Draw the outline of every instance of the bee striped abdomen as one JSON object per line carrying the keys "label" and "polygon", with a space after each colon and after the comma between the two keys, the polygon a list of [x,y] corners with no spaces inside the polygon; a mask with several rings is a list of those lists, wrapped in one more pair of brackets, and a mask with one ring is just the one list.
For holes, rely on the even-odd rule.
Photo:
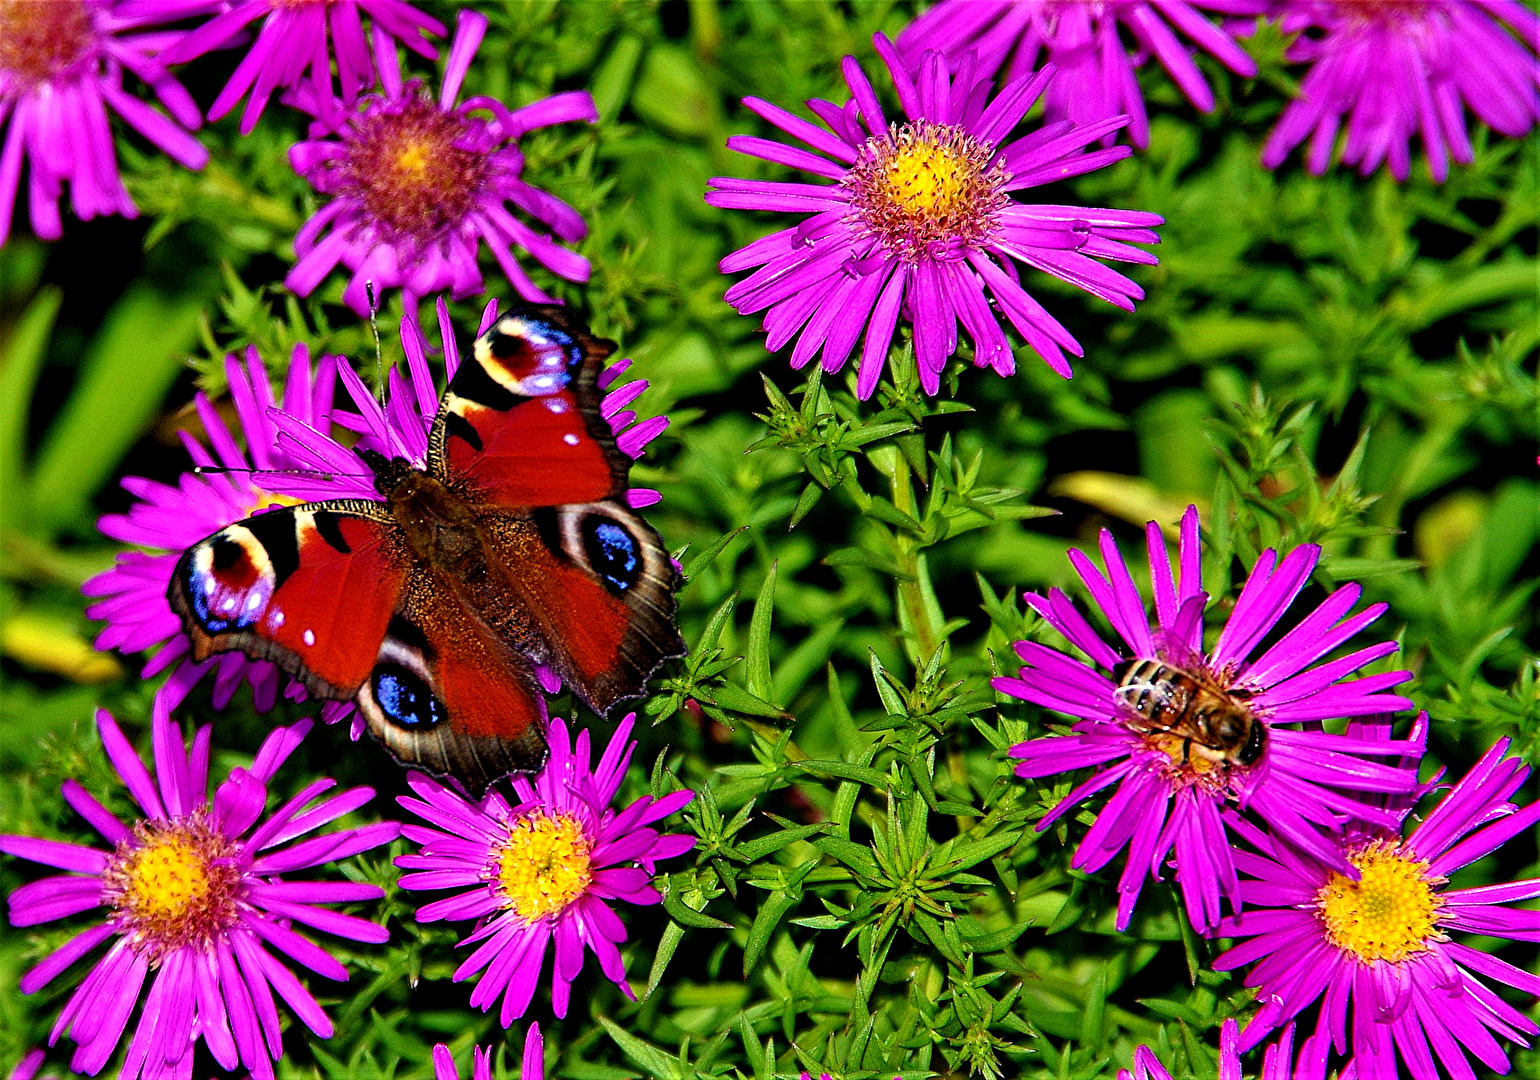
{"label": "bee striped abdomen", "polygon": [[1266,726],[1244,700],[1250,696],[1249,691],[1228,688],[1203,671],[1190,671],[1153,658],[1134,658],[1117,664],[1112,671],[1117,683],[1116,698],[1128,713],[1124,718],[1130,729],[1153,738],[1154,744],[1170,753],[1175,763],[1206,769],[1222,763],[1249,766],[1259,760],[1266,746]]}

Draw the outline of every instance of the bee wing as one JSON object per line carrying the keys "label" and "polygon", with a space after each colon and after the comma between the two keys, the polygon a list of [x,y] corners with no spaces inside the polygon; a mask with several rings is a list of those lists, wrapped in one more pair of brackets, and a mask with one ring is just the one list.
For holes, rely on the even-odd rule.
{"label": "bee wing", "polygon": [[1208,599],[1208,593],[1199,592],[1189,597],[1182,603],[1170,625],[1158,629],[1154,635],[1157,651],[1173,665],[1189,671],[1201,670],[1203,666],[1202,641],[1203,615]]}

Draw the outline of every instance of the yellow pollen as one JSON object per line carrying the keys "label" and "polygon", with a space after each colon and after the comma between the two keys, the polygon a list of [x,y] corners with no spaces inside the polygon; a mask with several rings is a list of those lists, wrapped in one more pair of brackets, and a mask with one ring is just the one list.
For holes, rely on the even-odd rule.
{"label": "yellow pollen", "polygon": [[1011,202],[1003,188],[1010,178],[994,145],[982,142],[960,127],[921,120],[891,127],[885,134],[868,139],[840,185],[849,193],[850,206],[861,230],[879,240],[889,254],[911,264],[921,259],[956,258],[963,249],[982,242],[997,230],[999,213]]}
{"label": "yellow pollen", "polygon": [[962,201],[974,179],[974,169],[962,156],[945,146],[917,143],[900,150],[889,159],[882,179],[886,196],[899,206],[912,213],[936,216],[950,213]]}
{"label": "yellow pollen", "polygon": [[578,820],[563,814],[551,815],[535,812],[510,823],[508,836],[495,851],[492,871],[509,908],[528,922],[559,913],[586,891],[592,879],[590,868],[591,845]]}
{"label": "yellow pollen", "polygon": [[474,125],[456,112],[445,110],[421,94],[412,94],[385,110],[365,113],[354,120],[345,138],[348,153],[337,174],[342,188],[359,201],[367,213],[395,242],[406,238],[425,244],[461,223],[474,204],[488,169],[488,150],[471,148],[466,141],[474,142]]}
{"label": "yellow pollen", "polygon": [[237,923],[245,888],[238,862],[239,844],[211,825],[204,810],[170,821],[147,821],[137,824],[131,837],[119,843],[102,875],[104,904],[112,909],[114,922],[135,949],[156,964],[169,950],[207,944]]}
{"label": "yellow pollen", "polygon": [[249,510],[247,515],[274,507],[283,507],[301,505],[304,500],[280,493],[274,493],[259,489],[257,493],[258,497]]}
{"label": "yellow pollen", "polygon": [[1427,861],[1415,860],[1401,853],[1400,844],[1377,840],[1348,858],[1362,875],[1357,883],[1337,873],[1317,892],[1317,902],[1328,940],[1338,947],[1352,953],[1365,963],[1380,961],[1398,962],[1429,950],[1431,942],[1442,938],[1437,929],[1437,917],[1445,901],[1434,889],[1441,879],[1429,878]]}
{"label": "yellow pollen", "polygon": [[408,173],[420,178],[426,171],[429,163],[427,149],[422,142],[412,142],[405,145],[399,150],[395,165],[397,170],[402,173]]}
{"label": "yellow pollen", "polygon": [[171,917],[181,914],[191,905],[203,899],[209,892],[209,881],[201,857],[187,841],[177,838],[166,838],[140,849],[130,856],[123,869],[127,882],[124,901],[139,913],[152,917]]}

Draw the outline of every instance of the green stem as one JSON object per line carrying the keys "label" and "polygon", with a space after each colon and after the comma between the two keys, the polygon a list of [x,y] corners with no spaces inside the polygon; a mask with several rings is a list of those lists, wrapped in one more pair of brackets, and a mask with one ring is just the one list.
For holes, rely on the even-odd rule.
{"label": "green stem", "polygon": [[[902,575],[896,580],[895,595],[900,627],[910,634],[910,658],[918,670],[929,660],[943,644],[934,594],[929,578],[923,541],[895,527],[893,534],[893,546],[895,561]],[[895,508],[917,519],[921,516],[915,499],[910,466],[897,447],[883,446],[871,451],[870,460],[890,481],[891,497]]]}

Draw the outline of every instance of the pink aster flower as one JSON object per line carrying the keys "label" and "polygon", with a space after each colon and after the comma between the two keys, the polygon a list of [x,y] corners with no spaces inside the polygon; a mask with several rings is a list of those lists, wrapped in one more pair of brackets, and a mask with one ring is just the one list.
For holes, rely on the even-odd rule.
{"label": "pink aster flower", "polygon": [[586,950],[594,952],[603,973],[631,998],[618,946],[627,933],[609,901],[646,905],[662,900],[652,883],[656,862],[690,851],[695,838],[648,827],[687,805],[694,793],[684,789],[656,800],[644,796],[619,813],[611,808],[636,744],[629,738],[635,715],[630,713],[618,726],[597,765],[590,767],[589,730],[580,731],[574,744],[560,718],[550,723],[550,761],[536,777],[514,776],[513,785],[520,802],[511,806],[495,789],[478,806],[419,772],[407,779],[417,797],[400,797],[398,803],[437,828],[406,825],[402,833],[423,848],[395,861],[409,872],[399,879],[404,890],[455,889],[454,895],[424,905],[417,913],[418,922],[476,919],[479,925],[464,943],[478,946],[453,975],[457,982],[482,972],[469,1003],[486,1011],[501,997],[500,1021],[505,1028],[525,1013],[534,994],[548,949],[554,945],[552,1008],[558,1018],[567,1014],[571,984],[583,967]]}
{"label": "pink aster flower", "polygon": [[[214,6],[219,14],[188,34],[162,55],[165,63],[184,63],[213,50],[236,44],[245,27],[259,18],[265,18],[250,48],[209,110],[210,121],[226,115],[244,96],[250,95],[239,126],[242,134],[250,134],[274,90],[308,88],[310,100],[320,103],[327,114],[335,111],[331,65],[335,62],[343,107],[350,106],[361,92],[375,84],[374,63],[383,70],[397,66],[396,42],[425,58],[434,60],[438,52],[425,38],[445,34],[445,26],[405,0],[230,0]],[[166,6],[168,0],[128,0],[128,9],[147,11]],[[367,37],[362,18],[367,14],[371,29]]]}
{"label": "pink aster flower", "polygon": [[1447,176],[1449,158],[1465,164],[1473,159],[1464,116],[1467,105],[1484,124],[1509,137],[1522,137],[1540,121],[1540,17],[1514,0],[1280,0],[1282,30],[1300,34],[1287,53],[1288,60],[1312,65],[1300,85],[1299,97],[1287,106],[1263,149],[1262,164],[1275,169],[1303,140],[1310,139],[1306,168],[1317,176],[1326,170],[1345,120],[1342,161],[1367,176],[1388,160],[1392,176],[1403,181],[1410,173],[1410,138],[1420,132],[1432,177],[1441,183]]}
{"label": "pink aster flower", "polygon": [[[1235,18],[1258,16],[1267,10],[1272,0],[943,0],[906,27],[897,42],[911,69],[917,71],[924,50],[942,51],[952,71],[960,71],[972,52],[980,77],[1002,70],[1007,83],[1030,74],[1042,59],[1058,70],[1044,97],[1045,117],[1051,123],[1065,119],[1085,126],[1125,113],[1131,118],[1127,131],[1134,146],[1148,146],[1148,121],[1135,69],[1153,56],[1194,106],[1206,113],[1214,109],[1215,99],[1184,38],[1232,71],[1248,78],[1257,75],[1256,63],[1237,43],[1228,26],[1214,24],[1203,11]],[[1132,52],[1119,32],[1126,29],[1135,47]]]}
{"label": "pink aster flower", "polygon": [[[461,359],[446,301],[440,296],[436,306],[441,348],[433,349],[416,320],[409,314],[401,321],[400,336],[407,363],[406,376],[393,366],[388,376],[388,392],[383,406],[345,359],[338,365],[343,381],[358,412],[331,411],[331,423],[360,435],[355,445],[346,447],[296,414],[273,414],[281,446],[301,464],[301,471],[269,478],[273,490],[298,499],[351,498],[381,499],[370,470],[362,468],[357,450],[372,449],[390,458],[403,458],[417,468],[425,467],[429,437],[442,395],[428,360],[430,351],[442,352],[447,380],[454,378]],[[621,451],[635,460],[670,425],[666,415],[639,420],[631,407],[649,386],[648,380],[619,381],[633,363],[628,357],[609,364],[599,375],[599,388],[607,392],[600,407]],[[657,503],[662,496],[654,489],[634,488],[627,491],[628,505],[639,509]],[[495,298],[484,307],[477,334],[484,334],[498,320],[499,304]]]}
{"label": "pink aster flower", "polygon": [[[282,681],[277,666],[233,652],[220,654],[201,664],[183,663],[192,646],[166,596],[172,572],[184,550],[213,533],[264,508],[289,502],[273,485],[288,471],[308,467],[277,441],[278,421],[287,416],[313,430],[328,431],[338,358],[324,355],[315,366],[305,345],[294,346],[280,410],[275,408],[267,371],[254,347],[247,350],[244,365],[232,355],[226,358],[226,372],[244,449],[204,393],[196,394],[196,408],[209,443],[208,448],[185,432],[179,433],[193,465],[218,471],[183,473],[175,484],[128,476],[121,484],[136,500],[127,513],[102,516],[98,528],[109,537],[142,549],[121,553],[112,568],[86,581],[82,592],[97,601],[86,608],[87,616],[107,623],[96,642],[97,648],[133,653],[160,647],[143,669],[146,677],[178,665],[165,690],[174,705],[203,674],[214,672],[214,707],[222,709],[242,681],[250,682],[258,711],[272,708]],[[349,493],[348,478],[311,477],[310,488],[339,498]],[[303,688],[291,683],[291,693],[303,697]]]}
{"label": "pink aster flower", "polygon": [[[538,1023],[531,1023],[526,1032],[518,1080],[544,1080],[544,1044]],[[447,1045],[438,1044],[433,1048],[434,1080],[462,1080]],[[473,1060],[470,1080],[492,1080],[491,1049],[478,1046],[473,1049]]]}
{"label": "pink aster flower", "polygon": [[726,291],[726,300],[742,314],[765,311],[766,347],[774,352],[796,338],[790,361],[799,370],[821,352],[825,371],[840,370],[865,332],[858,370],[858,393],[864,400],[875,391],[900,316],[911,322],[921,385],[935,395],[945,363],[958,347],[958,321],[974,344],[974,364],[1011,375],[1016,364],[997,310],[1057,373],[1072,374],[1064,353],[1084,354],[1073,336],[1021,286],[1018,263],[1049,274],[1129,311],[1144,293],[1133,281],[1096,261],[1104,259],[1150,265],[1159,260],[1130,243],[1156,243],[1160,216],[1142,212],[1027,203],[1011,193],[1099,169],[1130,154],[1129,148],[1085,149],[1128,123],[1123,115],[1086,126],[1057,121],[1012,142],[1008,138],[1052,79],[1051,69],[1011,81],[994,97],[969,65],[950,79],[940,53],[928,52],[912,80],[887,38],[877,35],[875,45],[891,74],[904,117],[891,122],[855,58],[845,57],[842,69],[854,99],[842,107],[816,98],[807,103],[823,128],[757,98],[744,98],[744,106],[811,149],[755,137],[733,136],[728,147],[832,181],[825,184],[714,178],[705,200],[714,207],[808,214],[799,224],[751,243],[720,262],[723,273],[759,268]]}
{"label": "pink aster flower", "polygon": [[[108,112],[112,112],[175,161],[192,170],[206,165],[209,154],[189,131],[200,126],[201,116],[190,96],[153,55],[180,36],[180,32],[131,32],[171,16],[150,12],[135,18],[109,0],[0,0],[0,246],[8,238],[24,160],[28,166],[28,213],[32,230],[40,239],[55,240],[63,233],[59,205],[65,182],[69,183],[71,207],[80,220],[115,214],[133,218],[138,212],[120,178]],[[169,113],[169,117],[124,88],[125,69],[147,85]]]}
{"label": "pink aster flower", "polygon": [[[1419,822],[1402,801],[1389,828],[1376,819],[1356,819],[1337,840],[1337,860],[1324,865],[1254,827],[1239,822],[1237,830],[1257,851],[1236,853],[1247,910],[1218,924],[1217,935],[1252,939],[1219,956],[1214,968],[1229,971],[1251,964],[1245,984],[1258,988],[1261,1007],[1242,1035],[1242,1045],[1250,1046],[1320,1001],[1314,1032],[1302,1045],[1297,1074],[1324,1079],[1330,1055],[1350,1053],[1357,1080],[1406,1077],[1472,1076],[1468,1054],[1498,1074],[1510,1067],[1500,1039],[1528,1045],[1523,1036],[1540,1033],[1538,1026],[1491,991],[1485,980],[1540,995],[1540,976],[1451,937],[1451,931],[1528,942],[1540,941],[1540,912],[1509,906],[1540,897],[1540,878],[1462,889],[1449,888],[1453,873],[1493,852],[1540,821],[1540,801],[1521,808],[1510,802],[1531,772],[1519,759],[1505,757],[1509,742],[1501,739]],[[1333,865],[1345,861],[1355,870],[1350,878]]]}
{"label": "pink aster flower", "polygon": [[[483,241],[520,297],[533,302],[557,302],[534,284],[512,249],[521,248],[555,275],[577,283],[589,280],[589,261],[556,242],[580,240],[588,229],[575,209],[522,179],[524,159],[516,140],[533,129],[579,120],[597,121],[596,107],[587,91],[557,94],[512,112],[492,97],[474,97],[456,105],[464,78],[488,25],[485,16],[462,10],[437,101],[416,80],[404,83],[392,52],[378,57],[383,93],[362,99],[361,107],[345,119],[335,137],[297,143],[289,153],[294,169],[328,200],[295,237],[296,262],[285,283],[299,295],[309,295],[339,262],[354,272],[343,298],[361,316],[369,313],[365,284],[405,290],[408,311],[425,294],[448,289],[457,299],[485,291],[477,257]],[[555,232],[556,239],[516,218],[510,206]]]}
{"label": "pink aster flower", "polygon": [[1175,573],[1160,528],[1151,522],[1146,531],[1155,623],[1110,532],[1100,534],[1106,576],[1079,550],[1068,557],[1116,634],[1117,646],[1108,643],[1058,589],[1026,597],[1033,609],[1095,665],[1029,640],[1015,643],[1023,665],[1018,677],[992,680],[998,691],[1081,719],[1069,735],[1033,739],[1011,748],[1021,778],[1040,778],[1089,767],[1093,773],[1037,825],[1044,830],[1093,793],[1117,787],[1073,857],[1076,869],[1098,871],[1126,848],[1127,862],[1118,884],[1118,929],[1126,928],[1147,875],[1159,879],[1161,864],[1175,851],[1176,878],[1192,925],[1203,931],[1218,922],[1222,895],[1236,911],[1242,897],[1221,811],[1229,804],[1248,809],[1286,839],[1346,872],[1350,869],[1331,833],[1339,831],[1352,814],[1394,820],[1363,802],[1372,793],[1409,791],[1416,772],[1368,758],[1420,753],[1420,743],[1335,735],[1320,730],[1319,720],[1398,711],[1412,704],[1383,690],[1411,678],[1402,670],[1339,683],[1345,676],[1397,650],[1394,641],[1372,645],[1316,665],[1384,613],[1383,603],[1348,616],[1361,591],[1356,584],[1343,585],[1257,657],[1258,644],[1274,630],[1309,579],[1321,552],[1315,545],[1301,545],[1280,561],[1271,549],[1259,558],[1213,647],[1205,651],[1202,630],[1209,597],[1202,589],[1197,511],[1190,506],[1183,518]]}
{"label": "pink aster flower", "polygon": [[[1237,1022],[1233,1018],[1225,1020],[1221,1026],[1217,1080],[1242,1080],[1243,1075],[1238,1038],[1239,1031]],[[1133,1069],[1120,1069],[1116,1080],[1173,1080],[1172,1074],[1164,1067],[1152,1049],[1142,1043],[1133,1052]],[[1290,1053],[1292,1026],[1277,1044],[1268,1048],[1258,1080],[1292,1080]]]}
{"label": "pink aster flower", "polygon": [[112,943],[66,1003],[50,1036],[51,1045],[66,1033],[77,1045],[71,1069],[95,1075],[115,1053],[146,983],[150,985],[120,1074],[125,1079],[192,1076],[194,1045],[199,1039],[224,1070],[242,1067],[258,1078],[270,1078],[283,1047],[274,991],[315,1035],[330,1038],[333,1026],[305,986],[272,950],[330,980],[347,980],[345,967],[293,927],[295,923],[355,941],[383,944],[389,933],[377,924],[319,906],[377,899],[385,894],[373,885],[344,881],[286,881],[280,876],[346,858],[389,842],[400,832],[400,823],[389,821],[293,841],[367,804],[373,790],[355,787],[311,806],[335,781],[315,780],[260,824],[273,775],[303,740],[311,721],[276,730],[264,741],[249,769],[237,767],[208,799],[211,727],[199,728],[189,750],[163,702],[158,704],[151,723],[156,778],[152,778],[110,714],[96,715],[103,748],[145,816],[129,827],[71,779],[62,788],[64,799],[111,844],[110,850],[24,836],[0,835],[0,851],[69,872],[23,885],[8,897],[12,926],[33,926],[98,908],[105,909],[103,921],[77,935],[20,978],[23,993],[37,992],[104,943]]}

